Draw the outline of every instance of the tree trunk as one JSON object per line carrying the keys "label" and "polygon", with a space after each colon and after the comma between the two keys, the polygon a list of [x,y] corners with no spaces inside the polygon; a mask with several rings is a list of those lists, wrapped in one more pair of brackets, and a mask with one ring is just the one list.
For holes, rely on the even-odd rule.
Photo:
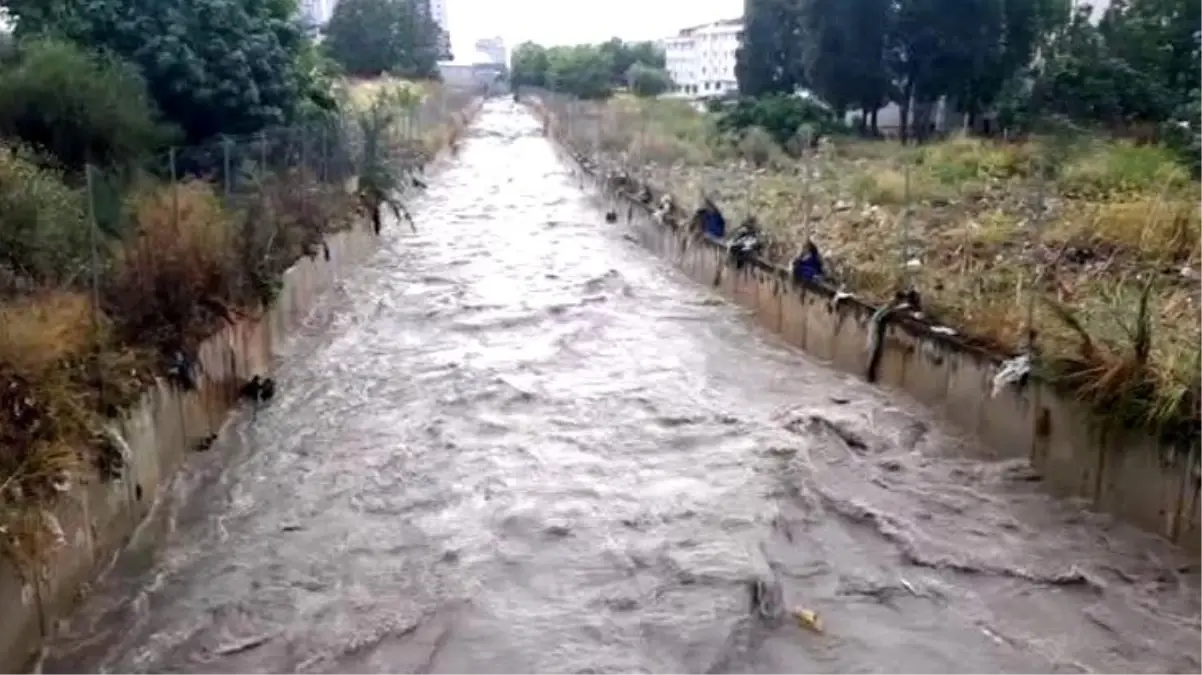
{"label": "tree trunk", "polygon": [[904,145],[910,140],[911,114],[914,88],[912,79],[904,86],[902,100],[899,104],[899,140]]}

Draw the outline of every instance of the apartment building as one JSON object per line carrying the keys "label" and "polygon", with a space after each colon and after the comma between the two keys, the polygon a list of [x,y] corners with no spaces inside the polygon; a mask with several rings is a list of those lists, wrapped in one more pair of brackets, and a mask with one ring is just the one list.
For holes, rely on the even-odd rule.
{"label": "apartment building", "polygon": [[301,14],[306,23],[317,28],[323,27],[329,20],[331,16],[337,0],[301,0],[300,5]]}
{"label": "apartment building", "polygon": [[718,21],[683,29],[676,35],[659,41],[665,53],[666,68],[674,83],[674,95],[690,98],[702,98],[718,96],[737,91],[737,81],[735,75],[736,52],[742,36],[743,23],[741,18]]}

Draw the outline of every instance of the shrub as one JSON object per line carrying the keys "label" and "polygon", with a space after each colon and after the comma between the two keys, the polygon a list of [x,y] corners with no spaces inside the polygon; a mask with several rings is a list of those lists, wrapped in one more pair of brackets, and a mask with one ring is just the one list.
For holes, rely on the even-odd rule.
{"label": "shrub", "polygon": [[640,63],[634,63],[626,73],[627,82],[631,91],[638,96],[649,98],[657,96],[670,90],[674,84],[665,70]]}
{"label": "shrub", "polygon": [[211,327],[215,319],[228,315],[225,301],[238,296],[235,261],[231,253],[234,243],[233,217],[225,208],[213,187],[201,181],[192,180],[174,185],[145,185],[130,198],[128,206],[132,221],[132,231],[115,259],[111,273],[104,285],[104,308],[116,320],[121,336],[130,343],[154,345],[165,351],[187,348]]}
{"label": "shrub", "polygon": [[148,379],[136,352],[112,349],[105,322],[86,295],[65,290],[36,293],[0,306],[0,381],[6,384],[0,391],[0,528],[0,549],[27,570],[39,549],[46,550],[62,532],[48,509],[25,509],[26,504],[51,505],[72,485],[97,475],[110,479],[123,467],[119,449],[102,439],[100,413],[108,414],[132,402]]}
{"label": "shrub", "polygon": [[742,134],[737,145],[739,154],[757,167],[766,167],[782,153],[771,134],[766,130],[760,127],[751,127]]}
{"label": "shrub", "polygon": [[15,137],[48,152],[71,170],[80,170],[86,162],[101,164],[126,164],[145,155],[168,139],[165,129],[156,122],[155,110],[142,79],[133,68],[113,58],[91,53],[69,43],[50,40],[36,40],[20,44],[16,64],[0,69],[0,135]]}
{"label": "shrub", "polygon": [[240,261],[237,270],[242,276],[238,289],[243,293],[238,299],[245,303],[266,305],[276,297],[283,272],[301,256],[314,257],[324,254],[324,236],[350,227],[356,206],[354,197],[346,191],[341,183],[322,184],[311,171],[296,169],[288,172],[254,177],[256,196],[238,216],[241,224],[236,240],[231,241],[231,259]]}
{"label": "shrub", "polygon": [[790,142],[804,125],[811,125],[815,139],[841,129],[842,125],[828,107],[814,99],[784,95],[773,95],[760,98],[743,98],[722,107],[719,113],[718,126],[723,132],[736,132],[758,126],[770,134],[778,145],[783,146]]}
{"label": "shrub", "polygon": [[25,149],[0,144],[0,294],[13,292],[31,284],[62,284],[73,278],[83,278],[90,253],[84,195],[64,183],[61,173],[38,166],[35,156]]}
{"label": "shrub", "polygon": [[1006,179],[1029,174],[1033,166],[1033,152],[1030,144],[998,143],[961,134],[957,134],[944,141],[924,146],[920,151],[921,162],[942,182],[951,184],[980,179]]}

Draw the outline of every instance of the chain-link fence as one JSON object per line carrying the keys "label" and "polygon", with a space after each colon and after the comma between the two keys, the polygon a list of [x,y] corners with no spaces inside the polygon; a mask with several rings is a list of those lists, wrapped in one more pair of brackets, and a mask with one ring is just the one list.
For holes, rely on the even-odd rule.
{"label": "chain-link fence", "polygon": [[125,341],[156,347],[165,356],[190,348],[212,322],[242,309],[266,306],[278,289],[283,271],[301,256],[323,256],[325,236],[349,227],[381,205],[368,203],[367,176],[382,184],[371,187],[400,201],[417,183],[410,174],[421,172],[435,150],[445,144],[462,123],[461,111],[471,97],[438,90],[416,105],[387,110],[362,111],[297,127],[271,130],[245,137],[225,138],[206,145],[172,148],[137,168],[87,167],[86,178],[87,210],[90,224],[88,273],[94,308]]}
{"label": "chain-link fence", "polygon": [[1024,359],[1076,389],[1083,399],[1115,412],[1124,424],[1145,424],[1177,431],[1197,427],[1199,379],[1199,186],[1157,151],[1098,138],[1039,137],[1004,143],[961,136],[920,146],[850,137],[809,138],[803,128],[788,144],[777,144],[761,129],[721,133],[713,115],[691,101],[617,99],[589,103],[542,90],[529,95],[556,139],[603,172],[619,173],[673,195],[686,214],[712,199],[733,226],[753,220],[766,242],[762,255],[777,265],[794,268],[812,242],[821,257],[820,282],[883,307],[904,297],[919,301],[925,319],[971,343]]}

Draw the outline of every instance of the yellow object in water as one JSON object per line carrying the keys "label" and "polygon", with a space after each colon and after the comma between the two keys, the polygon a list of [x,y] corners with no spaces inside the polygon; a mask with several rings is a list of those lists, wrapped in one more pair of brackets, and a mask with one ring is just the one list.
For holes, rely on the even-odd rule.
{"label": "yellow object in water", "polygon": [[817,632],[822,632],[823,628],[821,618],[817,613],[811,610],[803,609],[792,612],[795,618],[801,627]]}

